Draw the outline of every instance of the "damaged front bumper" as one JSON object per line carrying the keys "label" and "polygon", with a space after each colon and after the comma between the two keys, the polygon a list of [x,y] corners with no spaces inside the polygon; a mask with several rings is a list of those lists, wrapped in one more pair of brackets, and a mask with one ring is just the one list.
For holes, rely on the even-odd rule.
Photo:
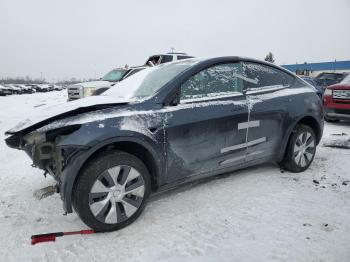
{"label": "damaged front bumper", "polygon": [[33,162],[32,166],[43,170],[55,178],[60,183],[61,174],[72,158],[78,152],[87,148],[86,146],[70,145],[60,146],[60,142],[68,135],[80,128],[79,126],[71,126],[45,132],[34,131],[25,135],[18,134],[14,134],[4,140],[9,147],[25,151],[32,160]]}
{"label": "damaged front bumper", "polygon": [[57,182],[55,188],[55,192],[60,194],[65,212],[70,213],[72,212],[71,196],[68,193],[73,186],[74,180],[70,179],[75,176],[81,167],[83,162],[86,160],[85,152],[91,147],[78,145],[61,145],[60,143],[64,137],[64,134],[58,135],[53,138],[50,133],[46,133],[46,134],[35,131],[25,136],[13,135],[6,139],[6,144],[10,147],[25,151],[32,160],[33,162],[32,166],[36,167],[43,170],[45,175],[48,174],[52,176]]}

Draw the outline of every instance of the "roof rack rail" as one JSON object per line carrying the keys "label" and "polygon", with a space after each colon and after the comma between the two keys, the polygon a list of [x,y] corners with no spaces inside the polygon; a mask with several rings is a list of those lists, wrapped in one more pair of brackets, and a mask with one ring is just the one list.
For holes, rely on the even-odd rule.
{"label": "roof rack rail", "polygon": [[174,54],[183,55],[187,55],[187,53],[179,52],[169,52],[166,54]]}

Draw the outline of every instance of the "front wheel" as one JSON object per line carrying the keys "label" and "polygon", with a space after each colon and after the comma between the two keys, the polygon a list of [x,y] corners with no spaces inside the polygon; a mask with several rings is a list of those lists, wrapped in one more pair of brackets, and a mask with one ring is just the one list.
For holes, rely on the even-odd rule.
{"label": "front wheel", "polygon": [[142,212],[151,189],[149,172],[143,162],[135,156],[122,151],[110,151],[101,154],[91,160],[83,170],[78,179],[75,185],[73,193],[73,206],[79,216],[86,225],[97,231],[111,231],[120,229],[132,223]]}
{"label": "front wheel", "polygon": [[313,160],[316,152],[316,137],[313,129],[308,126],[304,125],[298,125],[295,129],[290,138],[288,144],[286,153],[284,158],[281,164],[283,168],[289,171],[296,172],[301,172],[305,170],[309,167]]}

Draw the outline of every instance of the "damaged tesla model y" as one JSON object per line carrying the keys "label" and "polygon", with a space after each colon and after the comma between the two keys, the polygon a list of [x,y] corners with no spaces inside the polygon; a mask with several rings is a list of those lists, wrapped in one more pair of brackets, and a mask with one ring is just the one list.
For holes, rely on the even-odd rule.
{"label": "damaged tesla model y", "polygon": [[188,59],[148,68],[120,82],[113,88],[103,94],[47,108],[32,115],[7,132],[6,144],[10,147],[23,150],[32,158],[34,166],[45,170],[57,180],[57,188],[63,201],[64,209],[69,213],[74,209],[85,223],[93,229],[103,231],[117,230],[131,223],[140,215],[150,194],[163,190],[193,179],[215,175],[266,162],[277,162],[284,168],[293,172],[305,171],[312,162],[323,131],[323,114],[321,101],[311,86],[285,69],[268,63],[252,59],[236,57],[221,57],[209,59]]}

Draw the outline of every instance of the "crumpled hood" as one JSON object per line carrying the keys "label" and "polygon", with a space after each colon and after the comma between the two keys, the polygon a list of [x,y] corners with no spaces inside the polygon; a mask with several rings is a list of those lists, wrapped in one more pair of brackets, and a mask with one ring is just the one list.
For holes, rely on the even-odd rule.
{"label": "crumpled hood", "polygon": [[80,83],[69,86],[70,87],[77,87],[81,86],[85,88],[90,87],[97,88],[110,87],[116,84],[114,83],[116,82],[112,82],[100,80],[99,81],[95,81],[85,82]]}
{"label": "crumpled hood", "polygon": [[69,102],[66,102],[59,104],[51,106],[38,108],[29,116],[19,123],[14,127],[5,133],[9,135],[24,131],[28,129],[36,129],[49,123],[60,118],[64,117],[68,114],[81,113],[86,112],[93,111],[115,105],[129,103],[125,100],[122,100],[119,98],[107,96],[93,96]]}

